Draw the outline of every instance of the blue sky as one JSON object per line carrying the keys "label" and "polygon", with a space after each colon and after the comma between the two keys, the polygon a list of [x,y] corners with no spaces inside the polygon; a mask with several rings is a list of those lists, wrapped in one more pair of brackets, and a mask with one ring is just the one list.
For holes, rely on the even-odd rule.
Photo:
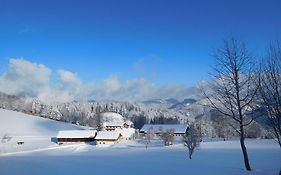
{"label": "blue sky", "polygon": [[23,58],[31,62],[43,64],[53,70],[63,69],[76,73],[83,82],[101,82],[108,77],[114,75],[118,77],[121,82],[142,77],[160,85],[167,84],[182,84],[190,86],[208,77],[212,60],[211,56],[213,49],[219,46],[223,39],[234,36],[246,42],[252,51],[259,56],[263,53],[268,42],[281,36],[281,0],[237,0],[233,1],[217,0],[128,0],[45,0],[0,0],[0,73],[7,71],[10,58]]}

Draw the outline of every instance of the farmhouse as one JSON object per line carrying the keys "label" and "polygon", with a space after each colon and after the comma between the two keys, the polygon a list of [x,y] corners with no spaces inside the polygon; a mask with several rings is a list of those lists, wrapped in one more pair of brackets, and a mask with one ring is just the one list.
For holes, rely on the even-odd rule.
{"label": "farmhouse", "polygon": [[91,142],[95,141],[95,138],[97,134],[97,131],[95,130],[66,130],[64,131],[59,131],[58,135],[57,136],[57,143],[60,144],[68,142]]}
{"label": "farmhouse", "polygon": [[188,125],[182,124],[156,124],[154,125],[150,124],[146,124],[141,128],[140,133],[142,133],[146,134],[149,130],[152,130],[154,134],[158,135],[162,133],[162,132],[173,131],[175,137],[176,136],[183,136],[187,134],[188,129]]}
{"label": "farmhouse", "polygon": [[131,125],[132,122],[128,121],[126,122],[104,122],[104,129],[107,131],[114,131],[116,129],[127,128],[131,127],[132,123]]}
{"label": "farmhouse", "polygon": [[118,131],[99,131],[96,136],[95,138],[96,142],[96,145],[99,146],[109,146],[114,144],[120,140],[122,139],[122,134]]}

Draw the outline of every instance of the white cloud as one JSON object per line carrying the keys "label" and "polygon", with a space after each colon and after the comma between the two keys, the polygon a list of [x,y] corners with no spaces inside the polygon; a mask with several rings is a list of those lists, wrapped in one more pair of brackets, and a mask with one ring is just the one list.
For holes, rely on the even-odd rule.
{"label": "white cloud", "polygon": [[7,71],[0,75],[0,91],[14,95],[22,95],[30,97],[36,97],[45,102],[50,102],[54,101],[61,102],[65,102],[75,100],[85,100],[89,99],[106,100],[138,101],[156,98],[173,98],[182,99],[186,97],[191,97],[199,88],[189,87],[180,84],[174,85],[170,84],[158,85],[144,78],[140,78],[132,79],[121,82],[116,75],[112,75],[99,84],[86,84],[82,82],[78,75],[72,72],[60,69],[53,75],[56,81],[52,84],[50,81],[52,74],[52,70],[44,65],[30,62],[24,59],[10,59]]}
{"label": "white cloud", "polygon": [[64,90],[73,91],[73,92],[80,91],[78,90],[82,87],[82,83],[81,81],[76,74],[69,71],[63,70],[58,70],[58,74],[57,85],[56,83],[57,88]]}
{"label": "white cloud", "polygon": [[4,74],[0,76],[0,90],[9,94],[20,95],[24,95],[31,96],[33,97],[38,95],[41,91],[45,91],[48,87],[51,74],[51,70],[45,66],[41,64],[32,63],[26,60],[22,59],[10,59],[8,69],[8,71],[4,73]]}
{"label": "white cloud", "polygon": [[168,85],[170,84],[162,85],[158,85],[144,78],[140,78],[128,80],[123,83],[119,81],[117,76],[112,76],[104,81],[104,83],[95,88],[94,97],[99,100],[105,99],[110,100],[133,101],[141,101],[149,99],[159,98],[163,99],[168,98],[175,98],[181,100],[187,97],[195,97],[196,93],[198,89],[193,87],[187,87],[184,85]]}
{"label": "white cloud", "polygon": [[115,75],[113,75],[108,78],[104,80],[102,88],[105,92],[105,93],[110,94],[115,93],[113,92],[118,92],[120,89],[120,82],[117,76]]}
{"label": "white cloud", "polygon": [[50,81],[52,72],[51,69],[41,64],[33,63],[22,58],[20,59],[10,59],[9,63],[8,70],[0,76],[0,91],[4,92],[8,94],[25,96],[32,97],[37,97],[41,100],[48,102],[54,101],[63,102],[74,100],[86,99],[92,97],[93,87],[90,85],[84,85],[77,75],[69,71],[59,70],[57,74],[57,80],[55,84],[51,85]]}
{"label": "white cloud", "polygon": [[79,77],[76,74],[69,71],[63,70],[59,70],[58,73],[58,77],[55,88],[56,96],[61,96],[62,102],[64,98],[65,99],[68,99],[65,101],[78,100],[84,100],[89,99],[92,97],[93,91],[93,86],[90,84],[83,84]]}

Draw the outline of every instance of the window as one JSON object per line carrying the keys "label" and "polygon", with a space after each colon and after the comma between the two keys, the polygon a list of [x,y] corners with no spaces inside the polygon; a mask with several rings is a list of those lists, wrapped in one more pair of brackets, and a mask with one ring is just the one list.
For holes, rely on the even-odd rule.
{"label": "window", "polygon": [[105,144],[105,142],[102,143]]}

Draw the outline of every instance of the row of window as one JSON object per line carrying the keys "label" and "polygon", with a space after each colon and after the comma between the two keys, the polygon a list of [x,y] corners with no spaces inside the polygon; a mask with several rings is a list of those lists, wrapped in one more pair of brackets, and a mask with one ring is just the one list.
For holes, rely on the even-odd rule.
{"label": "row of window", "polygon": [[119,126],[106,126],[106,128],[122,128]]}
{"label": "row of window", "polygon": [[59,139],[60,141],[69,142],[81,142],[90,141],[94,141],[94,139],[92,138],[87,138],[83,139],[79,138],[63,138]]}
{"label": "row of window", "polygon": [[[183,134],[173,134],[173,136],[183,136]],[[159,134],[155,134],[159,136],[162,134],[158,133]]]}

